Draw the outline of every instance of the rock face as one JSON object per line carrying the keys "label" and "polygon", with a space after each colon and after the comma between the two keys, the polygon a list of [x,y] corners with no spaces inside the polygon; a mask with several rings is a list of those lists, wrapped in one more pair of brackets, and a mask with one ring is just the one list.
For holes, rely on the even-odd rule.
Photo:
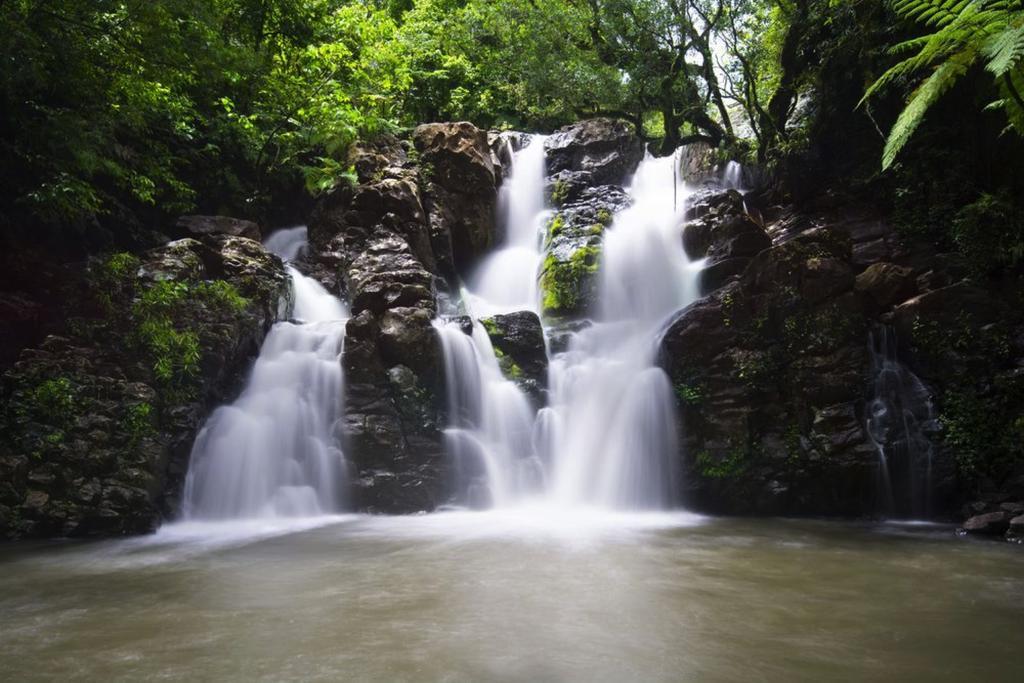
{"label": "rock face", "polygon": [[413,139],[420,158],[420,176],[425,188],[425,202],[429,215],[430,237],[442,271],[446,275],[465,273],[494,242],[495,228],[496,191],[500,176],[496,169],[493,155],[485,132],[466,122],[423,124],[414,129]]}
{"label": "rock face", "polygon": [[702,509],[733,513],[858,514],[872,511],[879,455],[864,428],[863,414],[867,368],[866,319],[854,289],[850,240],[837,231],[816,230],[755,255],[740,277],[685,310],[667,331],[662,342],[663,364],[676,389],[683,436],[682,452],[691,503]]}
{"label": "rock face", "polygon": [[190,215],[180,217],[176,223],[176,228],[187,234],[200,237],[208,235],[215,235],[219,234],[240,237],[244,237],[260,242],[262,235],[259,227],[255,222],[224,216],[210,216]]}
{"label": "rock face", "polygon": [[546,389],[548,361],[541,322],[535,313],[527,310],[480,319],[486,330],[497,355],[499,363],[505,376],[518,384],[534,401],[538,407],[543,405],[543,396]]}
{"label": "rock face", "polygon": [[548,172],[553,175],[566,171],[582,175],[589,186],[612,185],[622,185],[628,180],[643,157],[644,149],[641,140],[637,138],[629,125],[620,121],[604,118],[596,118],[575,123],[558,130],[546,140]]}
{"label": "rock face", "polygon": [[643,156],[643,145],[626,124],[605,119],[595,119],[578,123],[559,130],[547,139],[547,195],[557,211],[547,225],[544,259],[540,278],[544,316],[551,321],[576,319],[585,316],[592,307],[597,291],[596,282],[604,230],[609,226],[615,213],[628,206],[630,200],[622,186],[632,175]]}
{"label": "rock face", "polygon": [[683,236],[684,247],[690,259],[708,259],[700,277],[701,292],[708,293],[739,277],[753,258],[772,245],[772,241],[765,230],[746,212],[742,196],[735,190],[720,190],[712,188],[705,188],[691,197],[687,210]]}
{"label": "rock face", "polygon": [[[440,349],[432,322],[436,314],[437,273],[452,264],[451,231],[470,231],[470,216],[452,222],[424,209],[422,175],[410,161],[408,144],[389,138],[375,144],[355,147],[352,158],[361,182],[354,188],[343,188],[320,201],[309,225],[312,250],[310,272],[330,289],[348,295],[353,316],[348,323],[342,361],[346,375],[345,451],[353,469],[354,506],[360,510],[397,513],[432,509],[445,500],[446,468],[442,438],[444,394]],[[421,127],[417,140],[426,145],[420,159],[429,158],[452,175],[446,177],[468,188],[472,175],[485,198],[493,195],[493,166],[487,166],[476,145],[487,137],[460,124],[443,127]],[[438,208],[436,193],[429,207]],[[475,199],[468,194],[459,201]]]}
{"label": "rock face", "polygon": [[93,264],[80,311],[83,317],[73,322],[70,336],[49,336],[39,349],[26,350],[3,380],[3,425],[0,444],[0,537],[134,534],[150,530],[163,518],[176,512],[191,445],[201,421],[213,406],[231,398],[271,323],[290,314],[290,282],[279,259],[248,238],[216,234],[197,240],[180,240],[136,258],[123,253]]}

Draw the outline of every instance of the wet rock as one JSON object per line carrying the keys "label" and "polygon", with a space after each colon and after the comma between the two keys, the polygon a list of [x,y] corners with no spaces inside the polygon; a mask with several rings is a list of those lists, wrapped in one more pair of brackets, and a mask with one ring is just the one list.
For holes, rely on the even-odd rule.
{"label": "wet rock", "polygon": [[643,142],[635,136],[631,126],[618,120],[599,118],[582,121],[562,128],[546,139],[547,162],[549,174],[555,174],[564,170],[587,174],[589,185],[623,185],[633,173],[644,155]]}
{"label": "wet rock", "polygon": [[1009,523],[1009,527],[1007,532],[1007,536],[1016,540],[1024,540],[1024,514],[1021,514],[1010,519]]}
{"label": "wet rock", "polygon": [[1003,534],[1009,529],[1011,517],[1010,513],[1003,511],[997,511],[974,516],[965,521],[962,527],[962,531],[968,534],[994,536]]}
{"label": "wet rock", "polygon": [[855,286],[856,291],[868,297],[879,310],[885,310],[898,303],[904,301],[916,293],[916,286],[911,269],[884,262],[874,263],[857,276]]}
{"label": "wet rock", "polygon": [[[680,451],[691,506],[718,512],[773,514],[864,514],[872,512],[878,453],[864,427],[864,384],[869,364],[865,310],[855,294],[850,239],[836,230],[812,229],[749,257],[732,257],[712,265],[707,272],[719,288],[680,313],[661,339],[661,363],[675,388],[682,440]],[[704,206],[690,215],[707,228],[700,240],[711,249],[714,231],[726,236],[723,246],[736,234],[749,234],[738,224],[737,203],[728,195],[705,195]]]}
{"label": "wet rock", "polygon": [[[139,533],[151,530],[163,518],[176,512],[192,442],[205,414],[238,391],[248,365],[274,320],[289,315],[290,283],[279,260],[250,239],[219,234],[176,241],[143,254],[137,265],[117,272],[118,281],[108,283],[106,307],[95,307],[97,317],[80,320],[66,337],[49,336],[37,349],[26,349],[2,381],[2,402],[12,409],[0,417],[0,480],[8,484],[0,489],[0,537],[77,535],[82,536]],[[161,287],[159,296],[142,308],[135,305],[155,287]],[[182,357],[194,347],[197,358]]]}
{"label": "wet rock", "polygon": [[186,238],[171,242],[164,246],[150,251],[145,254],[138,274],[140,278],[151,281],[180,280],[200,280],[206,276],[204,264],[200,254],[206,251],[205,245],[194,239]]}
{"label": "wet rock", "polygon": [[414,130],[413,139],[420,156],[420,174],[426,186],[426,203],[429,214],[430,234],[435,253],[442,253],[450,243],[453,272],[465,273],[494,242],[495,230],[494,218],[499,177],[495,168],[486,133],[467,122],[422,124]]}
{"label": "wet rock", "polygon": [[615,186],[588,187],[574,200],[563,205],[547,223],[544,253],[540,276],[543,312],[547,318],[577,318],[586,314],[593,306],[597,293],[597,275],[604,232],[613,220],[615,214],[629,206],[630,200],[625,191]]}
{"label": "wet rock", "polygon": [[190,215],[180,217],[174,226],[183,233],[199,237],[217,234],[239,237],[244,237],[259,242],[262,238],[262,234],[258,225],[251,221],[224,216],[213,216]]}
{"label": "wet rock", "polygon": [[504,375],[514,381],[529,395],[535,399],[542,399],[541,395],[547,384],[547,370],[548,362],[544,340],[544,332],[539,318],[535,313],[528,311],[521,311],[508,314],[497,315],[479,320],[489,335]]}

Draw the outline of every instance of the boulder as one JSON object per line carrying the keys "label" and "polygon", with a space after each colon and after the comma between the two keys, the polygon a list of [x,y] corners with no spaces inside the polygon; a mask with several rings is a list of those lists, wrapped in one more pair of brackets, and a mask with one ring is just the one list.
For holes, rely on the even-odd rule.
{"label": "boulder", "polygon": [[570,171],[585,174],[591,186],[604,185],[622,185],[630,178],[644,155],[643,143],[634,133],[631,126],[621,121],[604,118],[596,118],[575,123],[558,130],[545,141],[549,174],[556,174],[561,171]]}
{"label": "boulder", "polygon": [[898,303],[904,301],[916,293],[916,284],[911,269],[884,262],[879,262],[871,265],[856,277],[855,288],[857,292],[868,297],[879,310],[885,310]]}
{"label": "boulder", "polygon": [[995,536],[1004,534],[1010,527],[1011,514],[1004,511],[997,511],[974,516],[966,520],[961,528],[964,533],[975,535]]}
{"label": "boulder", "polygon": [[451,252],[451,264],[443,257],[439,258],[447,274],[466,273],[494,242],[495,228],[496,191],[500,176],[496,170],[486,133],[467,122],[422,124],[414,130],[413,140],[420,157],[420,175],[425,184],[431,241],[437,254]]}
{"label": "boulder", "polygon": [[179,217],[174,226],[182,233],[198,237],[210,235],[223,235],[248,238],[259,242],[263,237],[259,226],[255,222],[225,216],[188,215]]}
{"label": "boulder", "polygon": [[548,361],[545,346],[543,329],[539,317],[534,313],[527,310],[511,313],[492,316],[480,320],[489,336],[503,372],[507,378],[516,382],[529,395],[537,400],[542,399],[542,392],[546,388]]}

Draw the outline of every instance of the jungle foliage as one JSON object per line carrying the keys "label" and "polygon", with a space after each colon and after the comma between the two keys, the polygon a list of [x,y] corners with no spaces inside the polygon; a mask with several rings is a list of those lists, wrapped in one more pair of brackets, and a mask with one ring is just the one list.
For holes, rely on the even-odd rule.
{"label": "jungle foliage", "polygon": [[194,211],[263,217],[285,198],[327,191],[351,178],[345,151],[355,139],[403,130],[427,120],[467,119],[486,127],[547,130],[583,117],[603,115],[630,120],[655,149],[666,152],[685,142],[705,141],[733,157],[754,158],[771,168],[799,159],[842,157],[851,137],[889,168],[951,86],[968,90],[967,100],[1004,115],[985,119],[995,135],[1018,136],[1024,117],[1020,98],[1024,49],[1022,0],[701,0],[10,0],[0,4],[0,169],[0,230],[34,232],[43,227],[60,237],[89,240],[104,231],[120,244],[133,229],[160,227],[172,215]]}

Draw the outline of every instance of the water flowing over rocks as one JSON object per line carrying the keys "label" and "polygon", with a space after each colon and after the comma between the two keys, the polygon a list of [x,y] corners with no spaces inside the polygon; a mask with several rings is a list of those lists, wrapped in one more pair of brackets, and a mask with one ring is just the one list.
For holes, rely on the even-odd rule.
{"label": "water flowing over rocks", "polygon": [[273,322],[290,314],[291,291],[281,261],[248,238],[213,233],[199,240],[183,239],[145,253],[139,260],[124,254],[94,264],[85,298],[67,336],[51,336],[37,349],[25,350],[3,380],[4,411],[0,456],[0,533],[4,537],[109,535],[146,532],[176,510],[193,438],[210,408],[229,399],[238,390],[241,377]]}
{"label": "water flowing over rocks", "polygon": [[499,364],[505,376],[518,384],[523,391],[533,399],[538,406],[543,405],[543,393],[547,386],[548,360],[544,340],[544,332],[538,315],[531,311],[520,311],[507,314],[502,314],[480,319],[498,356]]}
{"label": "water flowing over rocks", "polygon": [[624,188],[643,156],[643,144],[626,124],[605,119],[591,119],[559,130],[545,140],[547,170],[546,191],[549,201],[557,209],[546,225],[544,257],[540,278],[543,314],[551,320],[581,318],[594,309],[597,291],[596,276],[598,272],[604,231],[611,223],[612,217],[631,203]]}

